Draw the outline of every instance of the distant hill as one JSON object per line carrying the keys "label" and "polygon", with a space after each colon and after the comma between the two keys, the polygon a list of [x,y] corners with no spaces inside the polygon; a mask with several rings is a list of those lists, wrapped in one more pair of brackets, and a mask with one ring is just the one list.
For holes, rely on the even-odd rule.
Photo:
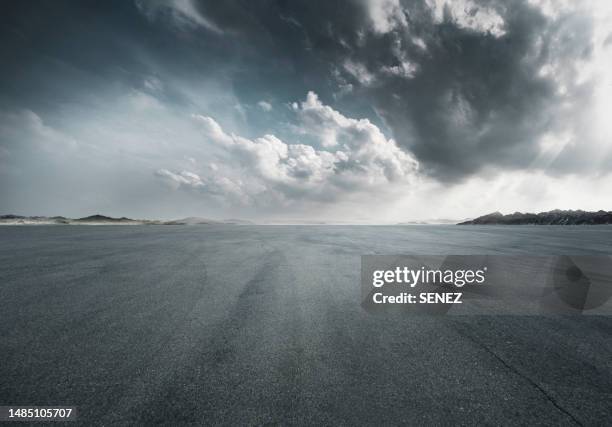
{"label": "distant hill", "polygon": [[216,220],[198,217],[189,217],[181,219],[168,221],[158,220],[149,220],[133,219],[125,217],[117,218],[97,214],[75,219],[68,218],[61,216],[48,217],[44,216],[25,216],[11,214],[7,215],[0,215],[0,225],[211,225],[215,224],[244,225],[255,224],[247,220],[238,219]]}
{"label": "distant hill", "polygon": [[9,214],[11,215],[0,215],[0,225],[55,225],[68,224],[70,220],[61,216],[48,217],[42,216],[27,216],[15,215]]}
{"label": "distant hill", "polygon": [[499,212],[495,212],[472,220],[459,223],[459,225],[593,225],[612,224],[612,212],[603,211],[591,212],[579,210],[553,210],[553,211],[538,213],[526,213],[516,212],[512,214],[504,215]]}
{"label": "distant hill", "polygon": [[109,217],[102,215],[97,214],[86,217],[76,219],[72,220],[75,222],[92,223],[140,223],[144,221],[135,220],[128,218],[124,217],[118,218]]}
{"label": "distant hill", "polygon": [[31,216],[9,215],[0,215],[0,225],[136,225],[163,224],[159,221],[143,220],[137,220],[124,217],[119,218],[115,218],[97,214],[81,218],[73,219],[60,216],[47,217],[45,216]]}

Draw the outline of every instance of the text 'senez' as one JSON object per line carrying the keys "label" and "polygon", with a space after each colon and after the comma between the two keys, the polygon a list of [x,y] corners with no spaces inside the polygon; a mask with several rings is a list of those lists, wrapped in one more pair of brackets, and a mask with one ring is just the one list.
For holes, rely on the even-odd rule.
{"label": "text 'senez'", "polygon": [[489,255],[485,256],[465,255],[436,256],[380,255],[364,255],[361,259],[361,281],[362,307],[370,313],[486,315],[522,315],[571,314],[612,315],[612,256],[513,256]]}

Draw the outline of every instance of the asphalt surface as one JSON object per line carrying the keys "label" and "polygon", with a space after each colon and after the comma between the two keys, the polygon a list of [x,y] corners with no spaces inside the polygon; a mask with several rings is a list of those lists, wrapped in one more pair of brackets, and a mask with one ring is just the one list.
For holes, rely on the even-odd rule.
{"label": "asphalt surface", "polygon": [[612,254],[612,227],[306,226],[35,226],[0,228],[0,405],[77,405],[80,425],[144,424],[247,424],[386,425],[390,424],[603,425],[612,424],[612,317],[454,316],[389,317],[368,315],[360,306],[360,254]]}

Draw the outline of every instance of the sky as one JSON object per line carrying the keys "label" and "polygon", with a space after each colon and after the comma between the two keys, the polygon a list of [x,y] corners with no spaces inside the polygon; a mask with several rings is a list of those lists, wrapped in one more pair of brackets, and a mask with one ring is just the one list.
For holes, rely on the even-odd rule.
{"label": "sky", "polygon": [[109,0],[105,1],[25,0],[0,5],[0,214],[84,216],[93,214],[166,219],[192,216],[270,221],[313,221],[385,223],[438,219],[465,219],[493,212],[536,212],[557,209],[612,210],[612,3],[607,0],[454,0],[363,0],[289,1]]}

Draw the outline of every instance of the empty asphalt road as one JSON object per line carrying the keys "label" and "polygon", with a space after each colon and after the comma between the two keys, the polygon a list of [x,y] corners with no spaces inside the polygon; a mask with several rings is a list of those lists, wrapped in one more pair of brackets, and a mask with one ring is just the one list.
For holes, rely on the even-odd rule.
{"label": "empty asphalt road", "polygon": [[612,227],[306,226],[33,226],[0,228],[0,405],[77,405],[81,424],[325,424],[329,425],[436,424],[480,424],[603,425],[612,423],[612,317],[445,316],[393,317],[368,315],[360,306],[360,254],[612,254]]}

